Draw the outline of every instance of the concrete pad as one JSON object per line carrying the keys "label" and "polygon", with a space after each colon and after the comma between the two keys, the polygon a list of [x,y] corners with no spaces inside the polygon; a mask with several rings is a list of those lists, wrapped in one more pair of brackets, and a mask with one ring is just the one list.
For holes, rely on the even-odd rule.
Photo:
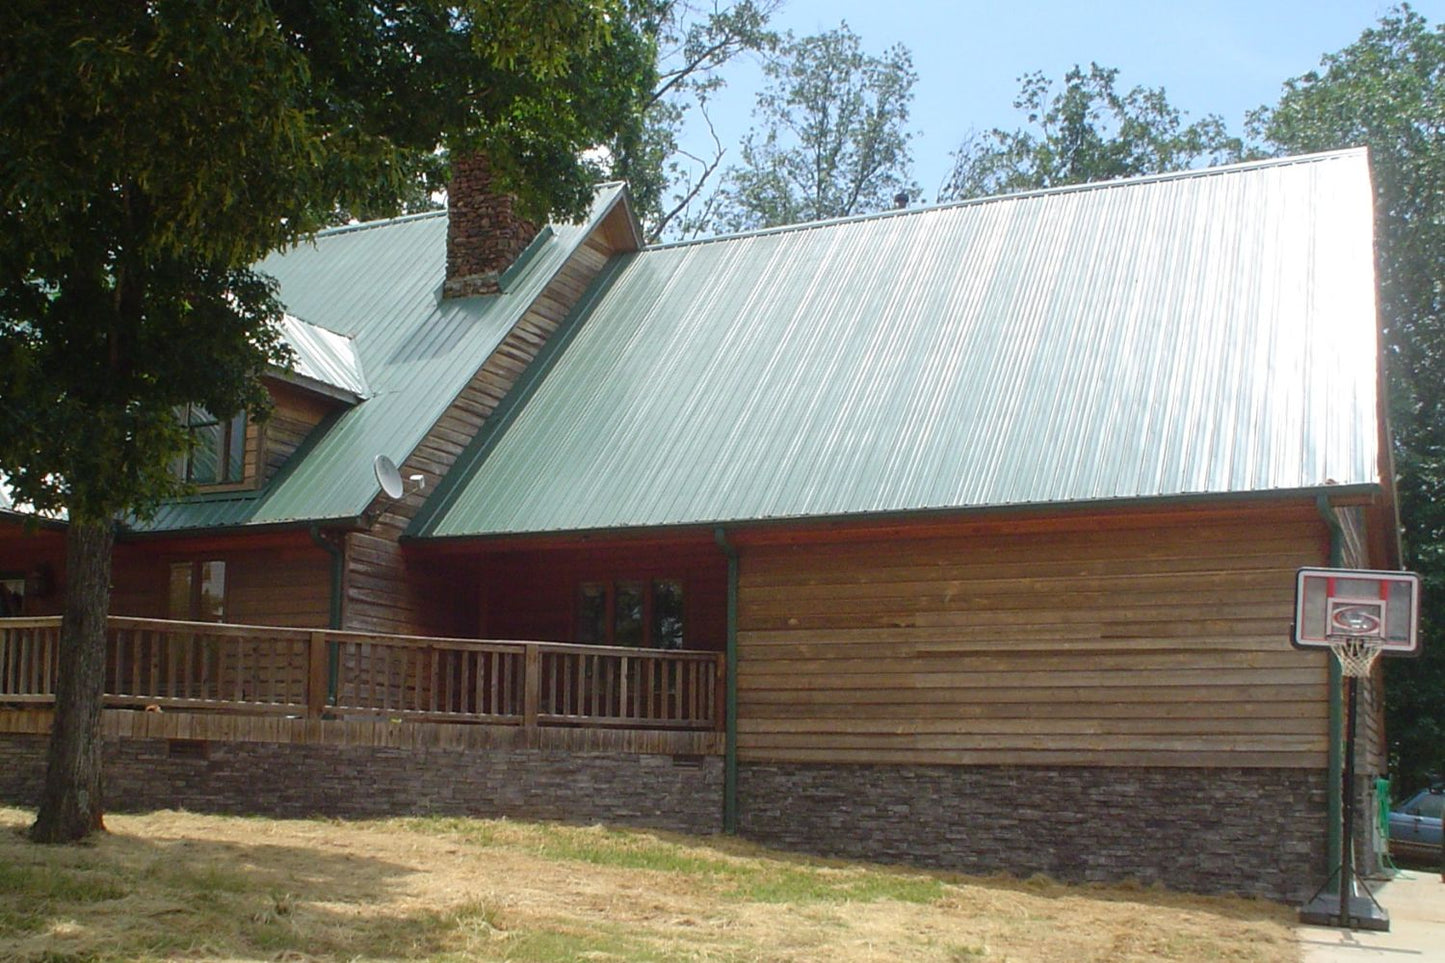
{"label": "concrete pad", "polygon": [[1439,871],[1407,870],[1390,881],[1370,884],[1371,890],[1390,915],[1389,932],[1354,931],[1332,927],[1300,926],[1298,930],[1304,963],[1363,963],[1367,961],[1419,961],[1423,963],[1445,963],[1445,887]]}

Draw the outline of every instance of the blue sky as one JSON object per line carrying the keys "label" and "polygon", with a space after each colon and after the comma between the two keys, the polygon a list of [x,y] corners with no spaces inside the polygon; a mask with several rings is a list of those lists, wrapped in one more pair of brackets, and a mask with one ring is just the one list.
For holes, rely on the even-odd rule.
{"label": "blue sky", "polygon": [[[1171,102],[1192,117],[1219,113],[1233,132],[1241,132],[1246,111],[1277,100],[1284,81],[1316,67],[1323,54],[1343,49],[1395,5],[1361,0],[1238,0],[1183,2],[1132,0],[1087,3],[1034,0],[992,3],[939,0],[787,0],[774,25],[801,34],[817,33],[845,20],[872,54],[898,42],[911,49],[918,77],[913,108],[915,176],[931,200],[949,167],[948,155],[970,130],[1018,126],[1021,119],[1012,106],[1019,75],[1037,70],[1057,79],[1070,65],[1092,61],[1119,69],[1121,86],[1164,86]],[[754,96],[763,78],[756,64],[738,64],[728,68],[729,87],[712,113],[730,160],[748,128]],[[1445,16],[1445,0],[1412,4],[1434,25]]]}

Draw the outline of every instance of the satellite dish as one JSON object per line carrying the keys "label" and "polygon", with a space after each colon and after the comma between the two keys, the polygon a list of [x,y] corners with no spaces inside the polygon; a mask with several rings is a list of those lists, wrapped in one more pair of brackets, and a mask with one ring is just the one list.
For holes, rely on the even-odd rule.
{"label": "satellite dish", "polygon": [[396,465],[390,458],[384,455],[377,455],[374,460],[374,470],[376,478],[382,490],[392,500],[400,499],[404,494],[404,487],[402,478]]}

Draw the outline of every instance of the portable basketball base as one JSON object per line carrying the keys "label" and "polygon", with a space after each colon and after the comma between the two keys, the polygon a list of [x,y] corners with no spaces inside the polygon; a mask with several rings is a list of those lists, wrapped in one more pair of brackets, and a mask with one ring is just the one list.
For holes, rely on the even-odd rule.
{"label": "portable basketball base", "polygon": [[1388,912],[1378,903],[1353,865],[1355,798],[1355,753],[1358,679],[1368,676],[1379,654],[1413,656],[1418,654],[1419,577],[1413,573],[1314,568],[1302,568],[1297,573],[1294,623],[1291,642],[1295,647],[1310,650],[1329,649],[1340,666],[1347,709],[1344,764],[1341,784],[1342,826],[1339,864],[1299,911],[1301,921],[1305,923],[1385,932],[1390,928]]}

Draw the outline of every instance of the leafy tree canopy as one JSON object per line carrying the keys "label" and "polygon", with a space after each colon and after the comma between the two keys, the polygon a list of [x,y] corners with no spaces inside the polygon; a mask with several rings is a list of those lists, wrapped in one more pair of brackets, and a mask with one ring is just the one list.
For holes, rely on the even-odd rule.
{"label": "leafy tree canopy", "polygon": [[696,233],[701,225],[693,208],[712,184],[727,151],[713,132],[713,150],[695,154],[681,147],[685,123],[700,123],[713,131],[708,112],[709,101],[725,84],[724,67],[736,58],[750,54],[766,56],[777,47],[779,36],[768,28],[768,22],[783,0],[717,0],[699,5],[686,0],[660,0],[649,14],[648,28],[657,34],[657,84],[646,101],[642,134],[632,146],[616,149],[615,176],[628,180],[647,239],[655,242],[665,234],[682,237]]}
{"label": "leafy tree canopy", "polygon": [[281,311],[273,283],[249,267],[267,253],[299,241],[341,213],[381,209],[410,191],[440,149],[485,152],[502,188],[515,194],[526,217],[576,216],[585,210],[601,168],[584,158],[589,147],[638,138],[643,98],[654,87],[654,48],[637,0],[161,0],[97,3],[92,0],[12,0],[0,7],[0,466],[21,502],[69,512],[65,617],[46,785],[33,835],[44,842],[80,838],[100,826],[99,719],[113,518],[126,511],[145,512],[181,488],[168,466],[186,442],[173,409],[191,401],[224,418],[242,408],[263,415],[266,399],[257,377],[267,364],[286,360],[274,324]]}
{"label": "leafy tree canopy", "polygon": [[1445,772],[1445,27],[1434,27],[1407,6],[1391,12],[1346,49],[1323,58],[1320,68],[1288,82],[1277,106],[1255,112],[1250,121],[1253,133],[1283,153],[1296,153],[1363,145],[1369,147],[1376,198],[1376,242],[1381,318],[1384,330],[1401,518],[1405,534],[1407,563],[1423,576],[1423,656],[1417,660],[1388,660],[1387,724],[1396,775],[1406,786],[1422,783],[1429,771]]}
{"label": "leafy tree canopy", "polygon": [[1118,70],[1091,63],[1087,71],[1076,65],[1066,73],[1058,90],[1040,71],[1024,76],[1014,106],[1026,114],[1027,125],[1012,131],[997,129],[970,137],[954,154],[955,164],[939,195],[943,201],[1151,174],[1237,159],[1242,149],[1240,140],[1229,135],[1222,120],[1213,114],[1186,126],[1183,112],[1169,104],[1164,89],[1137,86],[1123,93],[1116,88]]}
{"label": "leafy tree canopy", "polygon": [[139,5],[13,0],[0,16],[0,462],[20,498],[43,508],[67,507],[73,517],[107,518],[175,492],[166,464],[182,442],[171,407],[192,400],[220,415],[265,404],[254,376],[266,363],[284,359],[269,322],[280,313],[271,286],[248,265],[326,224],[338,210],[367,210],[403,191],[421,156],[435,156],[438,147],[484,151],[527,214],[569,216],[584,211],[601,170],[581,157],[586,148],[638,129],[641,96],[652,87],[652,39],[631,27],[630,10],[611,0],[445,3],[357,0],[163,0]]}
{"label": "leafy tree canopy", "polygon": [[708,216],[714,229],[743,230],[872,212],[892,207],[898,193],[919,194],[911,175],[909,112],[915,75],[910,52],[900,44],[875,57],[864,52],[859,38],[844,24],[834,30],[800,39],[789,35],[765,69],[767,80],[753,114],[762,122],[747,135],[741,147],[741,164],[731,168]]}

